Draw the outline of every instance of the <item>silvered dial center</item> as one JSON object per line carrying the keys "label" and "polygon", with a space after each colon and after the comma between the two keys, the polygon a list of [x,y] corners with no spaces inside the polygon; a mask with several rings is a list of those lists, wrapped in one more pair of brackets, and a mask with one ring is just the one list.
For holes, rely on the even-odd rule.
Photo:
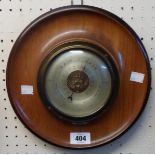
{"label": "silvered dial center", "polygon": [[71,72],[67,79],[67,85],[69,89],[73,92],[78,93],[80,93],[86,90],[89,85],[89,80],[88,75],[83,71],[77,70],[72,72]]}

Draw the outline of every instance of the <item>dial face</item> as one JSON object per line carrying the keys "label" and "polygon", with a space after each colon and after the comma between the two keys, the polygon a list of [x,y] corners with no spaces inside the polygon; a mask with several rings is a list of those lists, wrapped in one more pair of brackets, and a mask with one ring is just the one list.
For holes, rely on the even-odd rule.
{"label": "dial face", "polygon": [[108,67],[106,63],[102,57],[91,51],[84,49],[70,49],[55,56],[50,62],[47,66],[44,80],[45,86],[45,90],[46,97],[50,104],[61,113],[71,117],[80,118],[89,116],[97,112],[101,109],[106,105],[108,100],[111,93],[112,85],[112,80],[110,72]]}

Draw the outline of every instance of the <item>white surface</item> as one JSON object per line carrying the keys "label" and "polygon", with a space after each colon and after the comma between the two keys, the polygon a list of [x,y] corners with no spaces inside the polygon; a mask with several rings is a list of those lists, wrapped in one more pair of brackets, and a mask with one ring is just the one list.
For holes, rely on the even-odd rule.
{"label": "white surface", "polygon": [[21,85],[21,94],[24,95],[33,95],[34,94],[33,91],[33,86],[31,85]]}
{"label": "white surface", "polygon": [[141,73],[135,72],[131,72],[130,81],[141,83],[143,83],[145,75]]}
{"label": "white surface", "polygon": [[91,134],[87,132],[74,132],[70,133],[70,144],[81,144],[79,145],[91,144]]}
{"label": "white surface", "polygon": [[[143,113],[139,119],[133,127],[125,134],[118,139],[111,143],[104,146],[92,149],[80,150],[72,150],[60,148],[46,143],[38,138],[27,130],[18,119],[13,110],[8,99],[6,88],[5,80],[6,72],[6,66],[9,54],[12,46],[14,42],[23,29],[34,19],[45,12],[58,7],[71,4],[71,0],[0,0],[0,153],[155,153],[155,102],[155,94],[154,87],[155,89],[155,84],[154,80],[152,82],[152,88],[148,103]],[[114,13],[125,20],[137,33],[142,39],[148,53],[150,60],[152,68],[152,78],[155,79],[155,60],[154,62],[155,56],[155,0],[88,0],[84,0],[84,4],[87,4],[100,7],[110,11]],[[81,4],[81,1],[75,0],[73,4]]]}

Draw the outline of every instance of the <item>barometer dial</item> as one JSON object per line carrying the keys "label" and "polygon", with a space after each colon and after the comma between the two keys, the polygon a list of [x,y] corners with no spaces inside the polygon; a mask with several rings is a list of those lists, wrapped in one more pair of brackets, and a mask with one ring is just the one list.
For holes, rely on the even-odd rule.
{"label": "barometer dial", "polygon": [[103,58],[95,53],[85,49],[70,49],[55,56],[48,64],[45,72],[44,73],[44,89],[46,97],[49,103],[49,108],[51,106],[55,108],[60,112],[68,116],[73,117],[86,117],[91,115],[95,113],[101,109],[106,105],[108,100],[111,93],[112,85],[112,80],[111,75],[108,64],[104,60]]}

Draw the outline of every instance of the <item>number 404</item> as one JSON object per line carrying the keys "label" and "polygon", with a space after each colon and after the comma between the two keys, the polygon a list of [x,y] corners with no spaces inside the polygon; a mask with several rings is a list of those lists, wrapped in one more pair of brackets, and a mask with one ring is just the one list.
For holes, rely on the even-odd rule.
{"label": "number 404", "polygon": [[77,141],[86,141],[86,136],[76,136],[75,139]]}

